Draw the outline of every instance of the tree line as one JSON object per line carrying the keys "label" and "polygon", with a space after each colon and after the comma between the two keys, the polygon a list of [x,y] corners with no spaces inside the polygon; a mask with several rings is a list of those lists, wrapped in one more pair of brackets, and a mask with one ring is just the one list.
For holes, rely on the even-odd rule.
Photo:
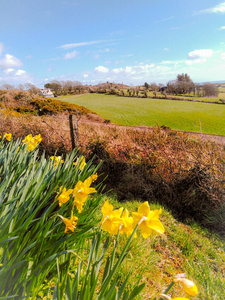
{"label": "tree line", "polygon": [[218,90],[215,84],[209,83],[197,84],[199,83],[194,83],[188,74],[187,74],[181,73],[183,74],[178,74],[176,79],[174,80],[169,81],[166,86],[157,85],[156,83],[149,84],[145,82],[145,85],[144,83],[145,88],[150,89],[153,91],[161,91],[168,94],[175,95],[183,95],[185,94],[192,95],[200,97],[213,96],[218,96]]}

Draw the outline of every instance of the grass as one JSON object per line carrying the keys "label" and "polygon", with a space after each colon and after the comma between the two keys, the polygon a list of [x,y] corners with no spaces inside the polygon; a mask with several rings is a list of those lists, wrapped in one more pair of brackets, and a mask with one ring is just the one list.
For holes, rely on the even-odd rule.
{"label": "grass", "polygon": [[57,99],[84,106],[100,115],[106,119],[110,119],[112,122],[120,125],[139,126],[143,125],[148,126],[165,125],[173,129],[178,130],[197,132],[201,132],[210,134],[225,135],[224,119],[225,113],[225,106],[216,104],[168,100],[167,100],[121,97],[115,96],[110,96],[99,94],[84,94],[84,95],[64,97],[58,97]]}

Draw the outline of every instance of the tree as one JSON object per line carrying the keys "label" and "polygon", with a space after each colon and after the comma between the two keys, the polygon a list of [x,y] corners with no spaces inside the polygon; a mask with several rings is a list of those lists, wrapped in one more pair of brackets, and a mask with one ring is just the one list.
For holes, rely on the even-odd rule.
{"label": "tree", "polygon": [[2,84],[1,87],[1,89],[6,90],[10,90],[14,89],[14,86],[10,84]]}
{"label": "tree", "polygon": [[193,92],[195,89],[195,85],[188,74],[187,74],[181,73],[183,74],[178,74],[176,80],[170,81],[168,82],[167,87],[167,92],[171,94],[190,94],[192,90]]}
{"label": "tree", "polygon": [[48,88],[54,90],[54,94],[56,95],[60,95],[62,91],[62,86],[60,82],[55,80],[56,81],[52,81],[49,83],[47,83],[43,86],[46,88]]}
{"label": "tree", "polygon": [[154,92],[159,91],[159,86],[154,82],[152,83],[151,83],[149,87],[153,90],[151,91],[156,91]]}
{"label": "tree", "polygon": [[30,83],[26,83],[25,86],[26,89],[31,93],[35,94],[39,94],[39,88],[37,88],[34,84]]}
{"label": "tree", "polygon": [[211,83],[207,83],[203,84],[202,88],[204,96],[218,96],[218,90],[216,86],[217,85],[215,85]]}
{"label": "tree", "polygon": [[149,89],[149,85],[146,81],[144,84],[144,87],[148,90]]}

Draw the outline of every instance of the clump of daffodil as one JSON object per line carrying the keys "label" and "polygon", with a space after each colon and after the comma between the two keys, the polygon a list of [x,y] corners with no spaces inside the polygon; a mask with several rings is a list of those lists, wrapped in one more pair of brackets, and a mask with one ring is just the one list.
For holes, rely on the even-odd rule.
{"label": "clump of daffodil", "polygon": [[70,189],[66,190],[66,188],[64,188],[61,186],[59,191],[61,192],[59,196],[58,196],[56,200],[60,201],[59,202],[59,206],[63,206],[61,205],[69,201],[70,197],[71,193],[72,195],[73,189]]}
{"label": "clump of daffodil", "polygon": [[59,164],[60,163],[64,163],[64,161],[61,156],[52,156],[49,158],[55,162],[55,167],[56,169]]}
{"label": "clump of daffodil", "polygon": [[9,141],[11,141],[12,135],[12,133],[5,133],[4,136],[5,139]]}
{"label": "clump of daffodil", "polygon": [[195,283],[190,280],[186,278],[177,276],[173,281],[175,282],[179,282],[182,283],[184,289],[187,294],[192,296],[196,296],[198,292],[198,289]]}
{"label": "clump of daffodil", "polygon": [[164,227],[160,220],[159,221],[159,216],[161,213],[161,209],[159,210],[155,210],[151,211],[148,202],[146,201],[139,206],[138,211],[139,212],[133,212],[132,215],[134,221],[133,223],[134,227],[138,224],[142,235],[144,238],[148,238],[152,232],[152,230],[156,231],[158,233],[163,234],[164,232]]}
{"label": "clump of daffodil", "polygon": [[78,158],[77,158],[76,162],[72,163],[75,165],[79,165],[79,169],[82,171],[86,165],[85,157],[83,156],[82,155],[80,159]]}
{"label": "clump of daffodil", "polygon": [[92,178],[91,176],[84,181],[85,182],[79,181],[78,181],[73,191],[73,197],[75,198],[73,203],[77,208],[79,213],[82,211],[84,203],[87,199],[89,194],[98,192],[95,189],[95,188],[90,187],[90,186],[92,182]]}
{"label": "clump of daffodil", "polygon": [[33,137],[32,134],[27,135],[24,139],[23,141],[22,139],[23,144],[27,145],[27,150],[29,151],[33,151],[36,147],[42,140],[42,139],[40,134]]}
{"label": "clump of daffodil", "polygon": [[102,229],[102,230],[106,231],[110,234],[115,235],[117,234],[120,228],[122,223],[121,216],[123,209],[124,208],[122,208],[115,210],[114,211],[113,205],[110,204],[108,200],[103,204],[102,211],[103,216],[101,221]]}
{"label": "clump of daffodil", "polygon": [[74,231],[74,230],[77,224],[78,219],[75,215],[74,217],[72,212],[71,214],[71,218],[69,219],[64,217],[60,215],[58,215],[62,220],[65,224],[66,225],[65,232],[66,234],[68,229],[72,231],[73,233]]}

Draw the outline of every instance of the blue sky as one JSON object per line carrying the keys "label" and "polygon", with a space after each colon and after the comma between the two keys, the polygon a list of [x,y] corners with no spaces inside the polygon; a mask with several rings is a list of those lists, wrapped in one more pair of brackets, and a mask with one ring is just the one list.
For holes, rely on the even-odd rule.
{"label": "blue sky", "polygon": [[225,80],[225,1],[213,0],[89,0],[0,0],[0,84],[5,83],[16,85],[30,82],[40,87],[53,80],[75,80],[80,81],[84,84],[95,84],[108,81],[135,85],[154,82],[166,84],[170,80],[175,79],[177,74],[188,73],[194,82]]}

